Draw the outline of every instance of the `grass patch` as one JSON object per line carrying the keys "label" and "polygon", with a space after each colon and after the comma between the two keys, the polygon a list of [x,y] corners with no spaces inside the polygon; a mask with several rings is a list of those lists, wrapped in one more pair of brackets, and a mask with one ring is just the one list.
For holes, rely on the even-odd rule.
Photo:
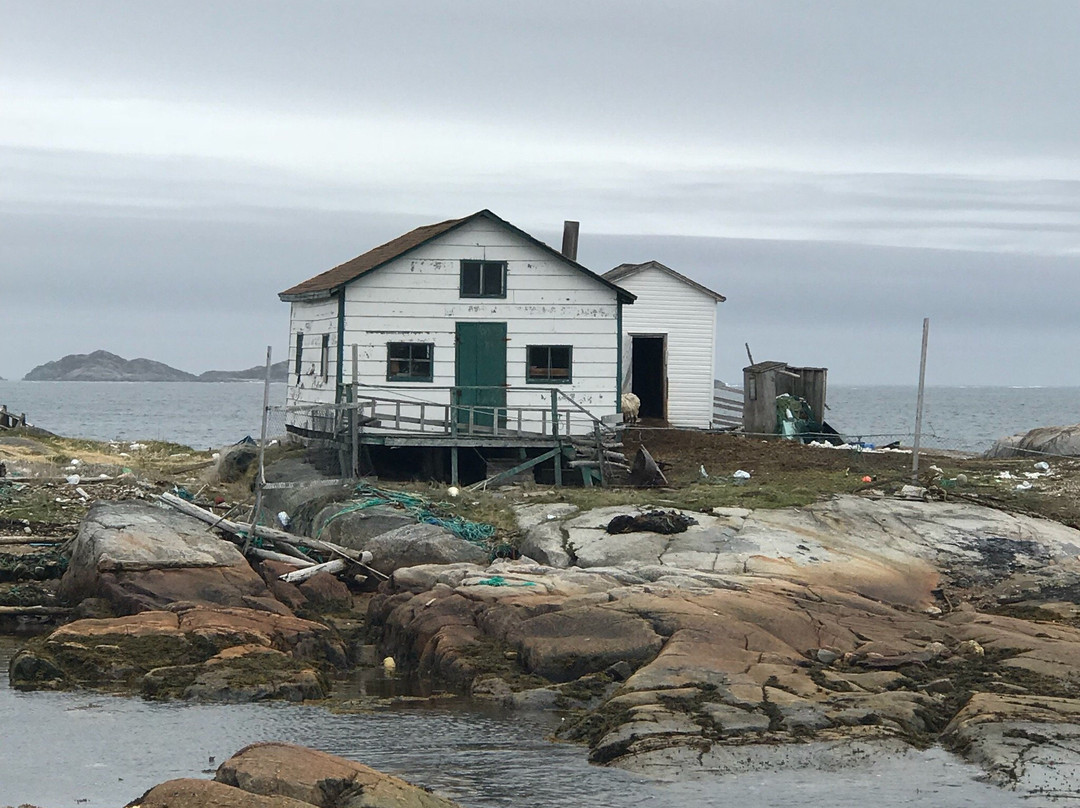
{"label": "grass patch", "polygon": [[552,491],[545,496],[534,498],[533,502],[569,502],[584,510],[603,507],[629,505],[666,507],[701,512],[717,507],[759,508],[770,509],[805,506],[838,493],[851,493],[863,486],[860,477],[844,471],[804,470],[790,473],[772,472],[739,484],[725,479],[694,483],[683,487],[642,489],[628,488],[567,488]]}

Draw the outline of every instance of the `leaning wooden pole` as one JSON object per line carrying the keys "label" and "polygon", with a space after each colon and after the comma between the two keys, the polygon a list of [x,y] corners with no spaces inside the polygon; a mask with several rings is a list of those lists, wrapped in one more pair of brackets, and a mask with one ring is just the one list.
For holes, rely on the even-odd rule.
{"label": "leaning wooden pole", "polygon": [[929,318],[924,318],[923,326],[919,380],[912,457],[912,481],[914,485],[918,483],[919,458],[924,398],[925,374],[928,342]]}
{"label": "leaning wooden pole", "polygon": [[266,365],[261,426],[261,433],[258,450],[258,459],[255,484],[256,484],[256,497],[251,519],[251,530],[248,534],[248,539],[245,543],[244,551],[246,552],[250,543],[250,537],[259,521],[262,506],[263,490],[265,483],[265,450],[267,439],[269,406],[272,366],[272,346],[267,346]]}

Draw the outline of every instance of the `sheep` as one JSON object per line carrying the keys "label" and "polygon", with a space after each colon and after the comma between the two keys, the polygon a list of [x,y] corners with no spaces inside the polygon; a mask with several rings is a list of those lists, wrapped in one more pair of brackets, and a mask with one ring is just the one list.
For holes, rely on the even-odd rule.
{"label": "sheep", "polygon": [[640,400],[638,396],[631,392],[622,393],[621,400],[621,407],[625,424],[635,424],[638,420],[640,405]]}

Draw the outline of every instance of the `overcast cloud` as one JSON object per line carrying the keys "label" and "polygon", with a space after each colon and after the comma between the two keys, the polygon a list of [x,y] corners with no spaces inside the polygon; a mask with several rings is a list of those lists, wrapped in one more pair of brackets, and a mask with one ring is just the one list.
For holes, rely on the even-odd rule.
{"label": "overcast cloud", "polygon": [[1080,224],[1080,6],[1073,2],[545,2],[114,2],[0,2],[0,309],[8,351],[0,353],[0,375],[12,378],[63,354],[104,348],[128,357],[147,356],[191,371],[257,365],[268,342],[280,356],[287,340],[287,309],[275,293],[418,225],[488,209],[556,245],[563,218],[582,221],[581,261],[600,273],[621,262],[656,259],[723,292],[717,374],[735,381],[749,341],[754,356],[829,367],[834,384],[915,382],[922,316],[932,317],[929,380],[937,384],[1079,384]]}

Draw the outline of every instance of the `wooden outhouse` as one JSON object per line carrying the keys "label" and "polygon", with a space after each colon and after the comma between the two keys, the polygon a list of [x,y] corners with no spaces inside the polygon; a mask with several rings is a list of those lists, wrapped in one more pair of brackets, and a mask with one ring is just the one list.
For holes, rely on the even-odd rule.
{"label": "wooden outhouse", "polygon": [[664,419],[673,426],[709,429],[713,421],[714,373],[717,303],[725,301],[724,296],[656,261],[639,264],[623,264],[605,273],[604,277],[636,295],[637,303],[623,314],[622,330],[623,372],[622,390],[636,394],[640,400],[640,417]]}
{"label": "wooden outhouse", "polygon": [[623,306],[633,302],[635,296],[485,209],[469,216],[420,227],[280,293],[291,309],[287,430],[310,436],[331,431],[328,414],[351,401],[361,410],[362,442],[387,445],[520,447],[551,444],[554,439],[593,434],[603,416],[615,416],[619,412],[620,331]]}
{"label": "wooden outhouse", "polygon": [[778,361],[764,361],[744,368],[744,402],[743,423],[744,431],[749,434],[781,434],[777,411],[777,396],[787,395],[804,400],[809,407],[811,419],[819,431],[824,418],[827,387],[827,369],[818,367],[794,367]]}

